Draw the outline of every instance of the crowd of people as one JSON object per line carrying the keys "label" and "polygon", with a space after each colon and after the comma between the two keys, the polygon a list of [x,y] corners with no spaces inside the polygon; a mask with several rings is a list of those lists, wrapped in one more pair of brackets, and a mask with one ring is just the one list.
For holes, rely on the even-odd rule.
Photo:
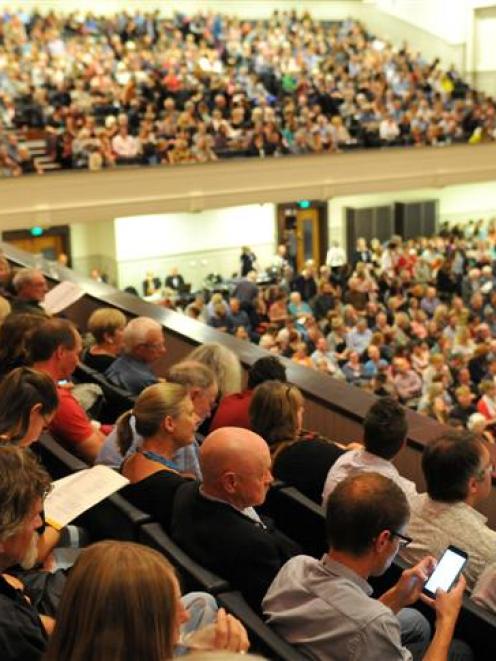
{"label": "crowd of people", "polygon": [[149,165],[206,162],[233,156],[267,157],[288,154],[327,153],[349,148],[400,145],[437,145],[458,142],[476,143],[495,140],[496,122],[494,101],[469,87],[455,69],[442,70],[437,59],[430,63],[410,47],[396,48],[367,31],[366,27],[354,20],[326,23],[312,19],[308,13],[276,12],[267,20],[249,21],[219,13],[164,17],[158,12],[120,13],[102,18],[90,12],[62,14],[4,10],[0,20],[0,118],[3,134],[0,159],[4,176],[43,171],[24,144],[22,132],[33,128],[46,137],[48,155],[62,167],[98,169],[129,163]]}
{"label": "crowd of people", "polygon": [[496,420],[496,279],[494,266],[496,258],[496,223],[491,220],[466,223],[461,227],[444,224],[438,236],[406,240],[394,235],[385,245],[374,239],[369,243],[360,237],[349,263],[340,247],[334,246],[329,250],[326,264],[317,269],[313,261],[307,262],[299,273],[294,270],[285,245],[279,245],[269,272],[274,278],[273,284],[259,286],[255,269],[235,281],[229,295],[214,292],[207,304],[201,292],[182,310],[187,314],[237,338],[255,342],[272,353],[289,358],[294,362],[380,395],[394,396],[403,404],[443,423],[476,431],[493,443]]}

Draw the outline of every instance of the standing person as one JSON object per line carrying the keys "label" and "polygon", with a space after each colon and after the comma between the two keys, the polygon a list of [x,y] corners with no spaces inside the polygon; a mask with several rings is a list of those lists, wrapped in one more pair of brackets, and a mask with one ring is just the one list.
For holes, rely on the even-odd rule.
{"label": "standing person", "polygon": [[240,273],[241,277],[245,277],[250,271],[257,271],[257,258],[254,252],[248,246],[244,246],[241,248],[240,263]]}

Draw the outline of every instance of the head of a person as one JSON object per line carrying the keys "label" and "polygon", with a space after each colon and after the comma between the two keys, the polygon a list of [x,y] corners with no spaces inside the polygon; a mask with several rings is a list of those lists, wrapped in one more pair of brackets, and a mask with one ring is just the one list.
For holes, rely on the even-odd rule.
{"label": "head of a person", "polygon": [[240,310],[240,302],[238,298],[232,297],[229,302],[230,308],[232,313],[234,314],[238,314]]}
{"label": "head of a person", "polygon": [[467,429],[477,435],[482,434],[486,429],[488,421],[484,415],[478,412],[474,412],[476,413],[471,414],[467,421]]}
{"label": "head of a person", "polygon": [[124,351],[128,354],[140,361],[146,363],[151,363],[164,355],[166,351],[164,336],[162,328],[160,324],[154,320],[148,317],[136,317],[130,321],[125,328],[123,334]]}
{"label": "head of a person", "polygon": [[494,381],[489,379],[481,381],[479,385],[479,390],[482,395],[492,399],[496,398],[496,385]]}
{"label": "head of a person", "polygon": [[0,384],[0,440],[16,443],[22,446],[26,446],[38,440],[43,430],[50,422],[55,414],[58,404],[58,399],[55,383],[48,375],[27,367],[19,367],[11,371]]}
{"label": "head of a person", "polygon": [[256,387],[250,403],[249,413],[252,429],[263,438],[270,445],[283,440],[294,440],[302,427],[304,407],[304,399],[298,388],[289,384],[276,381],[267,381]]}
{"label": "head of a person", "polygon": [[66,658],[75,661],[83,661],[87,659],[112,659],[116,661],[128,659],[131,650],[133,658],[154,661],[162,661],[173,657],[173,650],[179,639],[179,626],[189,618],[181,606],[179,585],[173,569],[165,557],[153,549],[130,542],[103,541],[92,545],[83,551],[71,570],[57,614],[57,620],[45,658],[50,661]]}
{"label": "head of a person", "polygon": [[0,445],[0,568],[7,568],[19,563],[26,568],[33,567],[37,557],[37,535],[35,531],[42,526],[41,512],[43,504],[43,500],[50,487],[50,477],[32,452],[26,448],[21,448],[10,444]]}
{"label": "head of a person", "polygon": [[410,513],[406,496],[400,487],[387,477],[376,473],[367,472],[348,477],[339,483],[329,497],[326,512],[326,529],[330,550],[356,558],[370,557],[370,575],[381,575],[389,567],[400,547]]}
{"label": "head of a person", "polygon": [[226,347],[218,343],[206,343],[199,346],[188,355],[188,360],[198,361],[211,369],[215,376],[219,391],[219,399],[226,395],[241,391],[242,375],[241,364],[236,354]]}
{"label": "head of a person", "polygon": [[14,367],[27,364],[30,360],[28,347],[29,347],[31,334],[36,328],[44,323],[45,318],[39,314],[27,313],[18,313],[8,315],[3,321],[0,327],[0,364],[3,368],[1,371],[5,373]]}
{"label": "head of a person", "polygon": [[404,408],[394,399],[390,397],[382,397],[372,405],[366,414],[363,425],[364,429],[364,446],[367,451],[388,460],[392,459],[401,449],[404,444],[408,427]]}
{"label": "head of a person", "polygon": [[30,337],[29,350],[31,361],[34,365],[39,363],[50,364],[50,373],[56,380],[69,378],[77,366],[82,348],[82,343],[80,335],[73,323],[65,319],[49,318],[34,330]]}
{"label": "head of a person", "polygon": [[197,361],[185,360],[173,366],[169,371],[167,377],[167,382],[179,384],[183,386],[187,389],[192,401],[195,412],[201,423],[210,415],[217,400],[218,392],[218,387],[213,371],[205,365]]}
{"label": "head of a person", "polygon": [[12,282],[18,298],[23,300],[40,302],[44,300],[48,288],[46,280],[42,272],[37,269],[31,268],[22,268],[14,276]]}
{"label": "head of a person", "polygon": [[473,505],[487,498],[491,489],[492,462],[488,450],[476,435],[466,430],[447,432],[429,444],[424,450],[422,457],[422,468],[426,481],[428,495],[434,500],[449,503],[454,503],[463,501]]}
{"label": "head of a person", "polygon": [[465,385],[461,385],[456,389],[455,393],[457,401],[460,406],[464,408],[468,408],[473,402],[474,396],[469,387]]}
{"label": "head of a person", "polygon": [[117,432],[118,444],[121,452],[124,456],[131,444],[133,439],[132,429],[130,427],[130,417],[134,414],[137,433],[145,439],[152,438],[170,438],[177,450],[192,443],[199,419],[195,412],[193,404],[187,388],[182,384],[163,382],[146,387],[137,398],[133,409],[121,415],[117,422]]}
{"label": "head of a person", "polygon": [[209,434],[200,447],[200,461],[203,477],[203,490],[207,494],[225,501],[241,510],[247,507],[261,505],[265,500],[267,492],[273,479],[271,472],[271,458],[268,446],[263,438],[250,430],[234,427],[223,427]]}
{"label": "head of a person", "polygon": [[5,257],[0,256],[0,285],[5,287],[10,283],[11,275],[11,269],[10,265],[8,261]]}
{"label": "head of a person", "polygon": [[276,356],[268,356],[258,359],[251,367],[248,374],[248,381],[247,385],[248,389],[255,389],[258,385],[267,381],[278,381],[284,383],[286,382],[286,368]]}
{"label": "head of a person", "polygon": [[126,317],[121,311],[114,308],[99,308],[92,313],[88,321],[88,330],[93,336],[97,345],[105,345],[110,348],[117,355],[122,350],[123,344],[123,334],[127,321]]}

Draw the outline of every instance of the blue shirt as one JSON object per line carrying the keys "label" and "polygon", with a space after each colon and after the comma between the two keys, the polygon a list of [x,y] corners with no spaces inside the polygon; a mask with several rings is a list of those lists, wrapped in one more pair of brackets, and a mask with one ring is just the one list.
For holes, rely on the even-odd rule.
{"label": "blue shirt", "polygon": [[115,360],[112,364],[106,371],[104,375],[111,383],[123,389],[136,396],[140,394],[143,389],[158,382],[158,379],[148,364],[135,358],[128,354],[123,354]]}

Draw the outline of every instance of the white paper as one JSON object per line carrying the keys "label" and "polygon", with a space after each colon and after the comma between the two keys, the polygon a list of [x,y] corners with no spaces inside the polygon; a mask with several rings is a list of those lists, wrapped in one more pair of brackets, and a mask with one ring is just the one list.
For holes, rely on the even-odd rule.
{"label": "white paper", "polygon": [[67,281],[63,281],[48,291],[43,302],[41,304],[48,314],[57,314],[71,305],[81,298],[85,293],[81,287],[75,283]]}
{"label": "white paper", "polygon": [[107,466],[98,465],[91,468],[82,470],[52,483],[52,490],[44,501],[45,520],[59,530],[72,521],[85,511],[129,483],[129,480]]}

